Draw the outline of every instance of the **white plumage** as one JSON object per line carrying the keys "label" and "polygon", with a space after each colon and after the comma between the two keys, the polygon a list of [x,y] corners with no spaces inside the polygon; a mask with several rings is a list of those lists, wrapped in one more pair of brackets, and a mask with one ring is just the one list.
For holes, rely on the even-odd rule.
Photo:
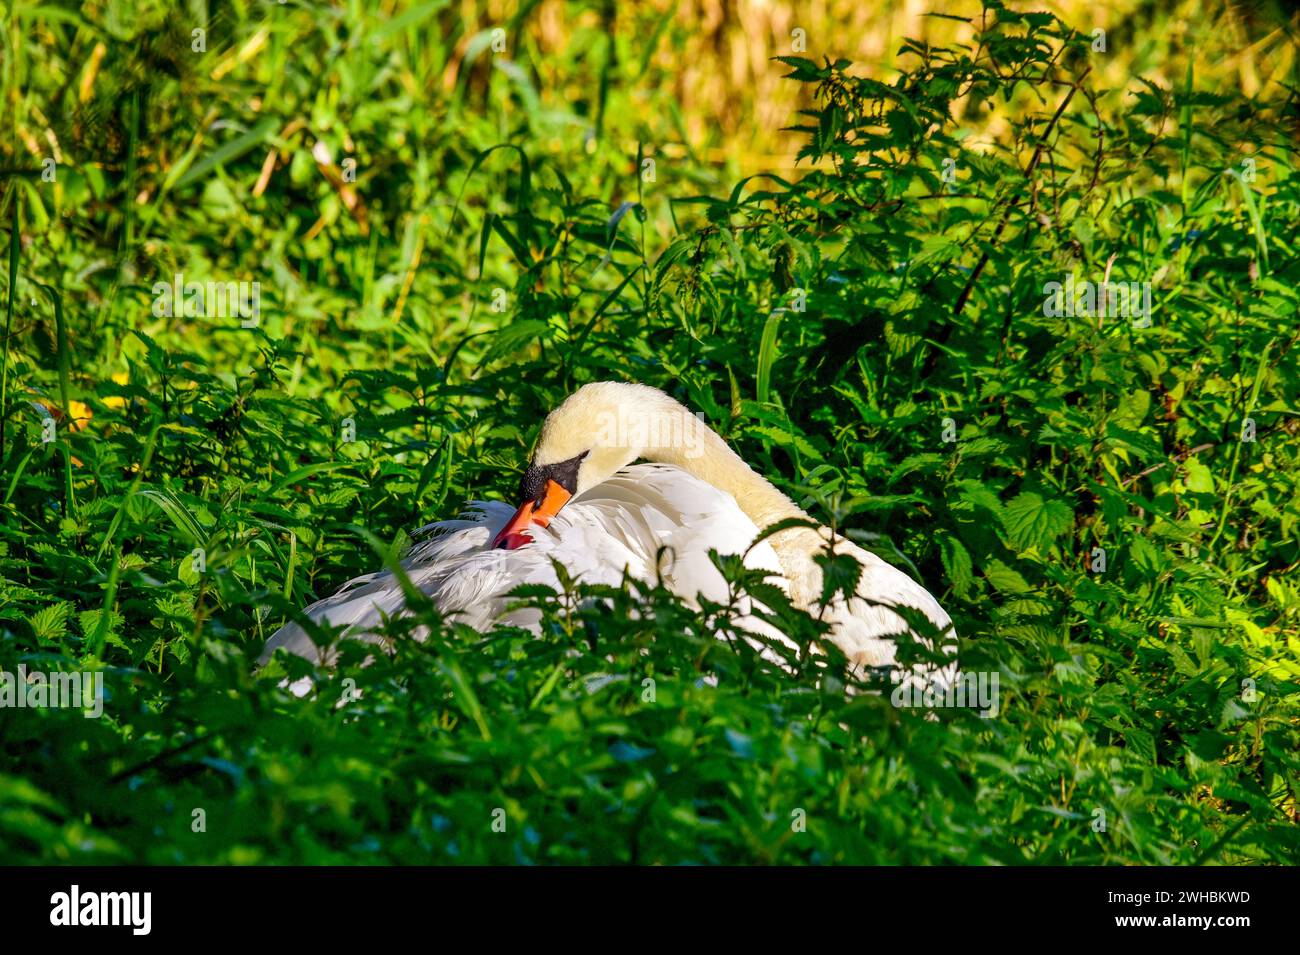
{"label": "white plumage", "polygon": [[[519,510],[495,502],[475,502],[470,516],[423,527],[402,565],[411,582],[445,614],[482,631],[504,624],[538,629],[539,611],[511,606],[508,592],[528,583],[562,589],[551,561],[559,561],[571,578],[591,584],[620,585],[625,573],[648,584],[659,580],[682,599],[694,605],[702,594],[717,603],[726,603],[729,587],[708,556],[710,550],[729,555],[744,554],[747,567],[769,571],[794,604],[830,624],[830,635],[855,670],[894,665],[898,638],[944,644],[944,652],[954,654],[952,621],[926,589],[876,555],[814,523],[778,489],[744,463],[718,434],[661,391],[636,384],[600,381],[580,388],[546,418],[531,462],[521,481]],[[384,619],[403,613],[404,597],[392,574],[385,571],[352,580],[336,595],[307,607],[306,615],[322,625],[347,628],[344,635],[378,644]],[[823,608],[822,559],[830,552],[854,557],[862,570],[850,598],[838,594]],[[261,656],[264,663],[279,647],[324,665],[334,661],[333,648],[318,648],[299,625],[290,622],[272,637]],[[736,626],[748,634],[794,644],[752,613],[754,605],[742,602]],[[956,675],[956,663],[912,667],[906,682],[951,684]],[[755,546],[759,530],[788,519],[810,524],[783,528]],[[930,623],[917,634],[905,616],[908,607]],[[782,662],[766,643],[750,639],[770,661]]]}
{"label": "white plumage", "polygon": [[[674,466],[646,464],[628,467],[570,502],[548,527],[529,530],[534,543],[514,550],[494,549],[490,543],[515,511],[502,502],[472,502],[469,516],[420,527],[402,565],[413,585],[426,594],[442,613],[484,632],[499,624],[537,629],[540,612],[530,608],[510,610],[507,594],[517,586],[534,583],[561,590],[552,560],[558,560],[572,578],[588,584],[620,585],[624,572],[648,584],[658,579],[676,595],[694,605],[701,594],[718,603],[727,601],[727,583],[707,555],[710,548],[724,554],[744,554],[759,531],[732,498]],[[349,628],[343,635],[373,642],[384,618],[401,614],[405,600],[394,576],[387,570],[351,580],[335,595],[309,606],[304,613],[320,625]],[[323,665],[334,662],[333,648],[319,649],[300,625],[288,623],[269,640],[259,662],[265,663],[279,647]],[[746,566],[780,575],[781,565],[769,542],[759,542],[745,557]],[[747,600],[736,626],[783,640],[783,635],[748,614]],[[662,547],[663,555],[656,574],[656,559]]]}

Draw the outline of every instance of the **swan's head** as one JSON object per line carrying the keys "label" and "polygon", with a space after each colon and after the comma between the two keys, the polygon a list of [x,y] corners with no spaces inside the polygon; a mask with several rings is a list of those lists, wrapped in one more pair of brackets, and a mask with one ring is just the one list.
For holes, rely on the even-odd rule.
{"label": "swan's head", "polygon": [[582,386],[549,414],[542,426],[534,454],[520,481],[518,510],[493,541],[493,546],[513,549],[531,541],[524,532],[531,524],[545,527],[570,499],[597,485],[640,457],[651,456],[656,460],[673,460],[703,452],[703,433],[708,428],[679,403],[657,389],[645,385],[617,382],[598,382]]}

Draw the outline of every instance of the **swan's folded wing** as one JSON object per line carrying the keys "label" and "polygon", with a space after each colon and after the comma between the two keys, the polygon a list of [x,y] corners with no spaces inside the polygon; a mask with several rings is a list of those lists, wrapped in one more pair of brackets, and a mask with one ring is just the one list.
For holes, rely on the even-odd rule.
{"label": "swan's folded wing", "polygon": [[[447,617],[483,631],[498,623],[535,628],[540,614],[528,609],[509,611],[509,593],[518,586],[534,584],[561,589],[552,561],[557,559],[573,577],[588,583],[620,584],[624,566],[635,572],[643,571],[643,559],[613,536],[602,534],[592,516],[577,509],[561,523],[575,526],[562,537],[534,530],[534,544],[513,550],[493,549],[490,542],[510,518],[514,510],[499,502],[475,502],[470,518],[427,525],[415,532],[415,542],[401,566],[412,584]],[[303,615],[324,628],[342,628],[342,636],[380,644],[384,620],[402,614],[407,601],[397,580],[390,571],[381,571],[349,581],[334,595],[306,607]],[[269,640],[258,662],[263,665],[279,647],[326,666],[337,656],[332,646],[318,647],[303,627],[290,621]]]}
{"label": "swan's folded wing", "polygon": [[[541,585],[561,589],[552,561],[560,563],[572,579],[588,584],[619,585],[625,573],[645,582],[658,581],[692,603],[701,593],[719,604],[728,600],[727,584],[708,557],[709,550],[746,555],[747,566],[780,573],[778,557],[767,542],[749,550],[758,530],[731,497],[677,468],[659,465],[639,465],[627,469],[575,499],[544,528],[529,528],[532,543],[516,549],[493,549],[490,542],[511,517],[514,510],[501,502],[474,502],[469,517],[420,527],[402,567],[416,589],[425,594],[444,615],[483,631],[500,624],[536,628],[541,614],[531,608],[511,609],[508,594],[520,585]],[[385,570],[347,582],[337,594],[308,606],[303,614],[321,626],[343,629],[343,636],[379,643],[384,619],[402,614],[406,600],[393,574]],[[330,648],[318,648],[303,627],[291,621],[270,639],[261,657],[264,664],[278,647],[326,665],[336,656]],[[746,617],[737,625],[765,632],[770,628]],[[752,607],[745,602],[741,609],[747,615]]]}
{"label": "swan's folded wing", "polygon": [[[937,644],[945,654],[956,654],[955,633],[951,619],[929,592],[901,570],[871,552],[842,539],[837,542],[837,552],[851,553],[863,568],[854,596],[846,606],[840,599],[827,614],[837,625],[832,637],[852,662],[870,667],[895,665],[898,639],[916,639],[931,649]],[[909,679],[924,684],[934,680],[945,686],[956,677],[956,662],[943,666],[917,665]],[[929,622],[926,627],[913,627],[907,618],[898,612],[899,607],[922,616]]]}

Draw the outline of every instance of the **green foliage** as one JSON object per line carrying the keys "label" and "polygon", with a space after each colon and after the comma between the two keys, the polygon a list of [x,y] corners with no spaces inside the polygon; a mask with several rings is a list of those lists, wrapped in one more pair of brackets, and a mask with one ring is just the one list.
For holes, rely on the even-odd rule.
{"label": "green foliage", "polygon": [[[207,58],[190,58],[178,22],[146,42],[117,23],[100,82],[78,115],[66,74],[90,27],[28,6],[13,16],[40,29],[22,64],[47,116],[67,115],[59,182],[11,176],[0,221],[22,221],[9,247],[0,562],[0,669],[104,669],[105,715],[0,707],[0,856],[16,862],[1240,863],[1298,861],[1300,610],[1296,429],[1300,198],[1289,120],[1279,104],[1145,82],[1135,96],[1088,87],[1088,44],[1048,14],[1017,14],[991,2],[974,46],[947,50],[904,42],[897,80],[866,80],[841,61],[784,60],[816,100],[803,117],[805,175],[727,184],[695,161],[658,158],[654,182],[641,175],[655,129],[631,92],[607,83],[563,112],[538,105],[539,69],[522,48],[488,64],[490,37],[474,39],[453,84],[442,83],[466,26],[436,4],[384,18],[283,8],[231,15],[211,25]],[[476,633],[423,609],[390,625],[397,650],[367,666],[355,645],[302,701],[276,685],[312,670],[296,658],[253,672],[263,642],[298,608],[398,553],[409,530],[483,496],[509,497],[543,414],[579,383],[606,377],[654,383],[696,407],[750,462],[830,524],[917,576],[954,616],[964,671],[999,675],[998,715],[896,708],[888,691],[846,696],[834,652],[781,672],[733,633],[730,605],[691,610],[651,586],[520,593],[543,610],[543,632]],[[262,321],[153,313],[153,284],[179,272],[196,281],[262,281]],[[1150,282],[1151,320],[1051,312],[1047,282]],[[824,629],[724,559],[724,573],[770,603],[775,622],[804,646]],[[1004,131],[954,124],[957,98],[986,103]],[[832,562],[826,586],[849,588],[857,571]],[[358,159],[355,185],[338,176],[344,155]],[[42,442],[43,420],[58,413],[56,440]],[[260,55],[236,64],[262,30]]]}

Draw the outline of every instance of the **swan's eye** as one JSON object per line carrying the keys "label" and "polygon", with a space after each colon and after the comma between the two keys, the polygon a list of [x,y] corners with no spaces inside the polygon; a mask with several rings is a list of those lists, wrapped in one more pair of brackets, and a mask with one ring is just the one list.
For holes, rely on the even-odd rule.
{"label": "swan's eye", "polygon": [[556,483],[571,496],[576,493],[578,473],[582,461],[590,452],[586,451],[567,460],[543,465],[530,464],[526,469],[521,479],[518,499],[522,501],[533,501],[535,507],[540,508],[547,495],[546,486],[548,481]]}
{"label": "swan's eye", "polygon": [[546,467],[546,478],[553,481],[570,494],[576,494],[578,474],[582,462],[590,452],[585,451],[565,461],[552,464]]}

